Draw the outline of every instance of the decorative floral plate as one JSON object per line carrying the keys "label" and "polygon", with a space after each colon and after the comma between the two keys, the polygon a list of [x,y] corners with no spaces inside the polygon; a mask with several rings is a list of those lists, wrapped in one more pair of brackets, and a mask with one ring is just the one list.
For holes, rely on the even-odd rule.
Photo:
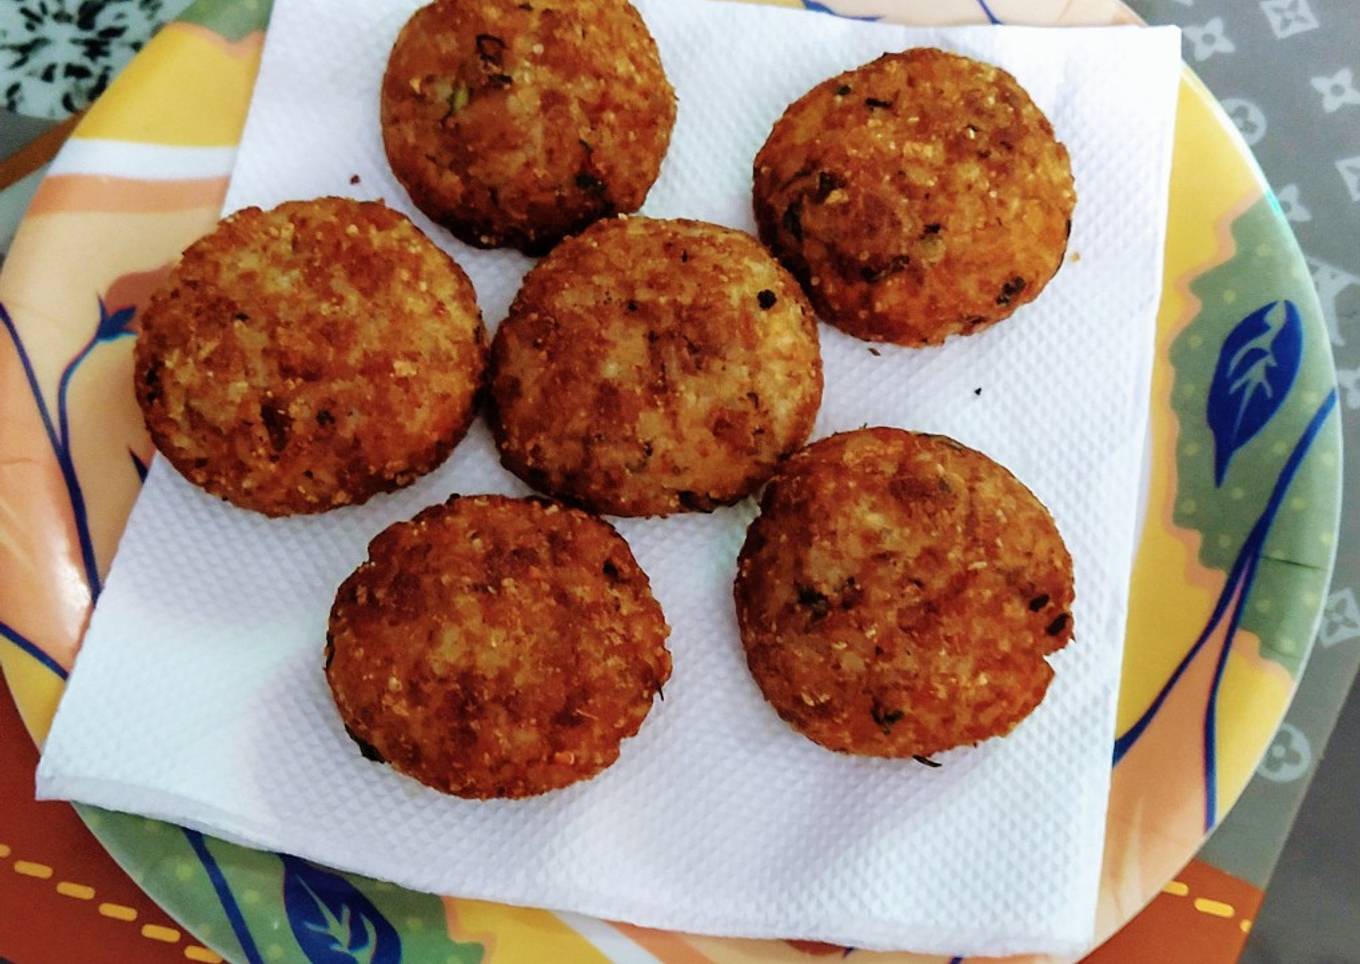
{"label": "decorative floral plate", "polygon": [[[1192,856],[1241,792],[1281,720],[1314,635],[1333,561],[1340,497],[1340,432],[1330,345],[1308,271],[1277,203],[1233,125],[1187,69],[1179,101],[1140,542],[1133,577],[1098,923],[1102,941],[1137,913]],[[0,663],[33,739],[44,737],[151,453],[131,391],[131,342],[140,308],[177,253],[216,222],[251,93],[268,16],[268,0],[200,0],[148,44],[83,119],[38,190],[0,277]],[[639,960],[682,962],[795,961],[846,950],[796,942],[721,939],[667,933],[569,915],[419,894],[136,817],[79,807],[95,834],[141,886],[204,942],[232,960],[317,962]],[[1132,13],[1112,0],[843,0],[836,13],[917,23],[1024,22],[1056,25],[1135,23]],[[854,954],[904,962],[922,957]]]}

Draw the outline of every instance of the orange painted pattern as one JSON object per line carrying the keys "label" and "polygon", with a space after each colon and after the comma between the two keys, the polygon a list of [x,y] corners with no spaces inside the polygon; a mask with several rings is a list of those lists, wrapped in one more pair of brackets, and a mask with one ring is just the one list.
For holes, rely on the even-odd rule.
{"label": "orange painted pattern", "polygon": [[28,217],[61,211],[82,212],[121,212],[142,214],[202,207],[219,211],[224,200],[229,180],[226,176],[208,178],[153,181],[104,176],[71,174],[52,176],[42,181],[28,209]]}
{"label": "orange painted pattern", "polygon": [[1145,964],[1154,948],[1157,964],[1234,964],[1240,955],[1263,897],[1262,891],[1253,885],[1197,859],[1184,868],[1144,910],[1111,939],[1086,958],[1087,964]]}
{"label": "orange painted pattern", "polygon": [[189,960],[217,964],[223,959],[182,930],[123,873],[67,803],[34,801],[33,779],[39,754],[21,733],[23,729],[6,682],[0,682],[0,733],[8,737],[0,741],[0,909],[0,954],[21,964],[65,964],[74,960],[91,964],[153,963]]}
{"label": "orange painted pattern", "polygon": [[645,950],[667,964],[712,964],[713,959],[704,954],[687,941],[685,935],[639,927],[631,924],[616,922],[613,926]]}

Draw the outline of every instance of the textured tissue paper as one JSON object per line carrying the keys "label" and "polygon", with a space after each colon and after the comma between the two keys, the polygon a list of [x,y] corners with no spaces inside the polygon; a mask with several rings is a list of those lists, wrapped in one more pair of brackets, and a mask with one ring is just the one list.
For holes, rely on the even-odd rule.
{"label": "textured tissue paper", "polygon": [[[443,467],[404,491],[319,516],[271,521],[200,493],[157,458],[132,516],[42,757],[38,793],[147,815],[427,891],[571,911],[677,930],[952,953],[1079,952],[1092,938],[1110,769],[1113,722],[1135,534],[1179,64],[1175,29],[901,28],[796,11],[693,0],[645,0],[638,5],[656,37],[680,104],[672,145],[643,213],[706,219],[751,231],[751,159],[784,107],[816,82],[893,50],[932,44],[1003,65],[1020,79],[1069,147],[1079,195],[1067,262],[1039,300],[988,332],[922,351],[868,345],[821,326],[827,389],[815,436],[877,423],[949,434],[1007,464],[1052,511],[1076,561],[1075,642],[1054,658],[1056,678],[1042,706],[1008,738],[940,755],[941,768],[831,754],[795,733],[766,705],[745,667],[730,596],[736,556],[754,504],[664,520],[618,520],[673,627],[674,679],[616,765],[592,781],[523,802],[468,802],[445,796],[362,759],[343,731],[323,680],[321,652],[332,593],[380,529],[454,493],[527,491],[499,465],[487,430],[479,422]],[[226,209],[336,193],[384,200],[408,213],[468,270],[493,330],[531,261],[515,253],[468,249],[417,213],[385,165],[378,122],[378,86],[392,40],[417,0],[277,0]]]}

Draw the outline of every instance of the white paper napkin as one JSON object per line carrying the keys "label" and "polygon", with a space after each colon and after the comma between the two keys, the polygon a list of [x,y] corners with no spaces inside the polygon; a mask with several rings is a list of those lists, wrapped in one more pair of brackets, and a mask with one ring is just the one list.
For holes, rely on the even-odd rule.
{"label": "white paper napkin", "polygon": [[[1018,76],[1069,146],[1079,193],[1068,262],[1039,300],[993,330],[930,350],[876,349],[822,326],[827,388],[816,435],[871,423],[947,433],[1007,464],[1052,509],[1076,562],[1075,642],[1053,660],[1058,674],[1044,703],[1011,737],[940,756],[941,769],[833,755],[794,733],[767,706],[745,668],[730,599],[735,557],[754,505],[670,519],[620,522],[673,627],[674,677],[637,738],[626,743],[619,763],[591,782],[525,802],[467,802],[444,796],[361,758],[343,732],[320,671],[323,636],[332,593],[381,528],[453,493],[527,491],[502,468],[480,422],[443,468],[403,492],[318,517],[269,521],[198,492],[158,458],[135,508],[42,757],[38,793],[149,815],[429,891],[535,905],[699,933],[819,939],[862,946],[965,954],[1081,950],[1092,936],[1162,253],[1179,45],[1175,29],[906,29],[793,11],[687,0],[640,2],[680,101],[672,147],[644,213],[701,218],[751,230],[751,159],[784,107],[814,83],[886,51],[933,44],[1001,64]],[[529,260],[515,253],[471,251],[415,212],[384,162],[377,117],[378,85],[392,39],[417,0],[277,0],[227,208],[335,193],[382,199],[408,212],[469,271],[490,325],[501,319]]]}

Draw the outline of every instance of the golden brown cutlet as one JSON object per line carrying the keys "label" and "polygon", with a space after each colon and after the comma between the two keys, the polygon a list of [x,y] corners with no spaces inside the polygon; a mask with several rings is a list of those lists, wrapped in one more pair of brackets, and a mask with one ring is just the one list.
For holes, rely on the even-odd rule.
{"label": "golden brown cutlet", "polygon": [[469,798],[532,796],[594,776],[617,760],[621,741],[637,733],[671,671],[665,618],[626,542],[607,523],[584,512],[541,499],[482,495],[454,498],[384,530],[370,543],[368,559],[340,586],[331,612],[325,658],[325,673],[344,724],[363,752],[438,790]]}
{"label": "golden brown cutlet", "polygon": [[769,703],[798,731],[831,750],[891,758],[926,755],[1008,733],[1040,703],[1054,673],[1045,658],[1072,639],[1073,574],[1070,556],[1049,513],[1026,487],[997,462],[950,439],[889,428],[872,428],[826,437],[790,458],[768,485],[739,557],[735,594],[739,625],[749,667]]}
{"label": "golden brown cutlet", "polygon": [[333,197],[237,211],[186,250],[142,315],[135,353],[135,389],[153,442],[181,474],[206,490],[244,508],[275,516],[324,511],[406,485],[442,462],[471,425],[485,365],[486,336],[472,286],[460,268],[402,215],[381,204]]}
{"label": "golden brown cutlet", "polygon": [[996,67],[930,47],[887,55],[821,83],[791,105],[775,125],[754,163],[754,206],[761,237],[800,280],[822,318],[856,337],[914,346],[940,343],[950,335],[971,333],[998,322],[1037,297],[1063,262],[1076,196],[1068,155],[1048,120],[1010,74]]}

